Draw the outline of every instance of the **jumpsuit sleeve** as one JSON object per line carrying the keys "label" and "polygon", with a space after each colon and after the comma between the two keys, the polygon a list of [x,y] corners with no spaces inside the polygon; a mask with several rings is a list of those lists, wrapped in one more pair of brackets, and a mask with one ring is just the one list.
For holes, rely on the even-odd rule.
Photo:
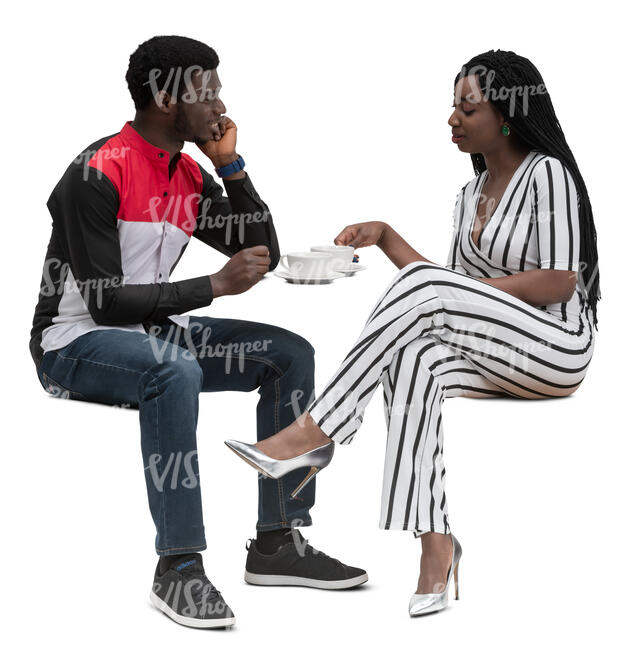
{"label": "jumpsuit sleeve", "polygon": [[47,203],[60,237],[60,244],[91,317],[99,325],[122,325],[142,323],[146,320],[160,320],[174,314],[178,314],[209,305],[213,300],[212,287],[208,275],[176,282],[126,284],[122,268],[118,226],[119,193],[104,172],[89,166],[87,178],[82,177],[84,166],[76,165],[74,169],[69,170],[54,189]]}
{"label": "jumpsuit sleeve", "polygon": [[230,257],[242,249],[259,245],[267,245],[271,261],[269,271],[275,269],[280,259],[280,253],[276,230],[268,206],[260,197],[253,186],[247,172],[244,178],[236,180],[223,180],[227,196],[223,196],[223,189],[203,167],[199,165],[203,181],[196,225],[192,235],[197,239]]}
{"label": "jumpsuit sleeve", "polygon": [[558,159],[549,157],[537,165],[534,173],[532,203],[533,214],[536,226],[537,260],[537,267],[541,269],[549,269],[579,271],[580,234],[579,227],[578,195],[572,175]]}
{"label": "jumpsuit sleeve", "polygon": [[457,195],[453,215],[453,230],[450,248],[448,254],[446,268],[468,275],[468,273],[461,263],[459,256],[459,239],[461,231],[461,206],[463,202],[465,185]]}

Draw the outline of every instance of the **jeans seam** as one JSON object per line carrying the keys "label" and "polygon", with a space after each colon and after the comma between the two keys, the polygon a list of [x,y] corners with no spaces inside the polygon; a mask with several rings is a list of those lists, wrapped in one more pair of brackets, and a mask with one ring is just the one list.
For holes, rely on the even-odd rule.
{"label": "jeans seam", "polygon": [[80,362],[109,368],[122,371],[129,372],[143,376],[147,371],[143,373],[139,371],[132,369],[118,366],[101,362],[97,362],[89,359],[81,358],[67,357],[60,354],[56,351],[53,351],[60,359],[73,361],[74,362]]}
{"label": "jeans seam", "polygon": [[[280,420],[279,416],[280,394],[280,377],[274,381],[275,398],[274,411],[274,431],[276,434],[279,430]],[[285,508],[283,486],[283,479],[277,479],[277,484],[279,496],[279,506],[282,520],[286,523],[288,518]]]}
{"label": "jeans seam", "polygon": [[[154,429],[154,441],[155,453],[158,454],[159,462],[159,474],[162,475],[164,470],[163,465],[164,460],[161,452],[160,439],[158,427],[158,407],[157,400],[154,398],[155,406]],[[165,492],[161,489],[160,516],[161,538],[167,540],[166,513],[165,496]],[[154,383],[154,387],[158,395],[158,389],[156,383],[157,378],[153,375],[152,380],[149,385]],[[167,549],[171,551],[175,549]]]}
{"label": "jeans seam", "polygon": [[258,357],[252,355],[238,354],[230,353],[232,354],[222,355],[226,358],[237,359],[246,359],[255,361],[263,363],[271,367],[275,370],[281,375],[285,374],[276,364],[267,359]]}
{"label": "jeans seam", "polygon": [[[238,354],[230,353],[225,357],[233,359],[246,359],[262,363],[274,369],[279,374],[278,378],[274,380],[275,400],[274,409],[274,433],[279,432],[280,420],[279,416],[280,396],[280,378],[284,373],[279,366],[270,360],[252,355]],[[276,525],[288,525],[287,514],[285,509],[282,479],[276,479],[279,498],[279,507],[281,516],[284,520],[280,522],[275,522]]]}

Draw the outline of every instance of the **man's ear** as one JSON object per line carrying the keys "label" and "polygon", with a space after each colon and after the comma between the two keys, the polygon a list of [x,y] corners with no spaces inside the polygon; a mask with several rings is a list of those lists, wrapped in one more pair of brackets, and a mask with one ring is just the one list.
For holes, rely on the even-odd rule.
{"label": "man's ear", "polygon": [[165,90],[159,90],[154,96],[154,101],[156,106],[162,113],[169,114],[171,110],[172,98],[170,94]]}

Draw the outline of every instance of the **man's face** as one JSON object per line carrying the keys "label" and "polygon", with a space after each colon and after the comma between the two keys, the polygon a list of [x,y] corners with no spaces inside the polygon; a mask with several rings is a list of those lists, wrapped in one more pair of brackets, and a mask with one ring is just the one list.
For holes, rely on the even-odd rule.
{"label": "man's face", "polygon": [[191,77],[191,83],[187,86],[180,100],[176,105],[176,113],[174,125],[175,131],[178,138],[185,141],[203,143],[210,140],[220,132],[218,122],[227,109],[219,97],[221,84],[216,70],[205,70],[193,73]]}

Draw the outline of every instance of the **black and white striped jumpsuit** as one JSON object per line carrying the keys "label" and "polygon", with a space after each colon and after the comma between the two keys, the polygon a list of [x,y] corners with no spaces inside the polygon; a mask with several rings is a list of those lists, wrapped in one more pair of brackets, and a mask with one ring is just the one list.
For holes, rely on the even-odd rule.
{"label": "black and white striped jumpsuit", "polygon": [[579,272],[576,289],[570,302],[536,307],[478,279],[482,277],[500,277],[537,268],[579,271],[579,235],[577,194],[572,175],[558,159],[532,150],[517,169],[494,212],[480,233],[477,247],[470,238],[487,170],[465,185],[458,195],[454,213],[454,234],[446,267],[416,260],[400,270],[373,309],[360,336],[322,393],[310,404],[309,413],[325,433],[338,443],[349,444],[362,423],[364,411],[380,381],[383,385],[385,414],[388,433],[382,495],[380,528],[413,531],[416,536],[429,531],[446,533],[450,531],[444,487],[442,404],[446,397],[488,397],[506,395],[519,398],[536,399],[570,395],[583,381],[593,353],[595,336],[590,308]]}

